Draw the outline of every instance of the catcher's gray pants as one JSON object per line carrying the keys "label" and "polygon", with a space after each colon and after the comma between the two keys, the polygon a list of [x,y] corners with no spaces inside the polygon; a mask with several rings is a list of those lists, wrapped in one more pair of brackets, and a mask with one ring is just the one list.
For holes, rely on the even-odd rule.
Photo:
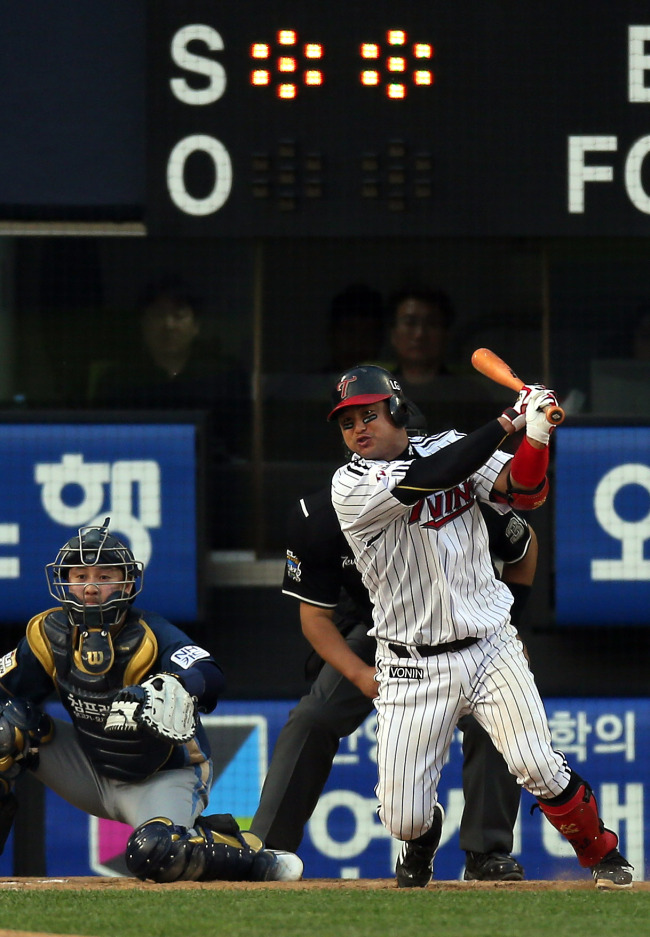
{"label": "catcher's gray pants", "polygon": [[[374,709],[373,702],[330,665],[324,664],[311,689],[292,711],[278,738],[263,788],[259,805],[250,828],[270,848],[297,851],[304,834],[304,827],[313,813],[328,777],[341,739],[356,730]],[[513,847],[513,830],[520,804],[520,788],[487,734],[470,715],[458,721],[463,733],[463,787],[465,802],[460,828],[460,848],[465,851],[482,852],[504,851],[510,853]],[[358,623],[345,638],[348,644],[367,664],[375,664],[376,642],[366,634],[367,626]]]}
{"label": "catcher's gray pants", "polygon": [[73,726],[68,722],[56,719],[55,724],[55,736],[51,743],[40,748],[39,766],[33,773],[40,781],[78,809],[97,817],[120,821],[136,828],[153,817],[162,816],[189,829],[207,805],[212,778],[212,762],[207,762],[178,769],[162,770],[141,782],[126,782],[107,778],[97,773],[80,746]]}

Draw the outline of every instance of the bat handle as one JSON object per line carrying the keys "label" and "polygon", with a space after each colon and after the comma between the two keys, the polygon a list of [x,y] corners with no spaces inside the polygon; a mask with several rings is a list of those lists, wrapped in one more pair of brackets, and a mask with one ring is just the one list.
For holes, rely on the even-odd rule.
{"label": "bat handle", "polygon": [[565,417],[565,412],[560,406],[548,406],[545,410],[547,420],[554,425],[558,425],[564,421]]}

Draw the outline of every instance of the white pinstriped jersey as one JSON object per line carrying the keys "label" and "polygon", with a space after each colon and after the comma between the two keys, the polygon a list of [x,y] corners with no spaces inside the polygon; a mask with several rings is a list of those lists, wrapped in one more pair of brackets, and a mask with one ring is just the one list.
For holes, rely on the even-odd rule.
{"label": "white pinstriped jersey", "polygon": [[[497,451],[469,479],[452,489],[432,493],[413,505],[404,505],[392,495],[393,488],[402,481],[413,459],[389,461],[367,461],[357,456],[336,471],[332,483],[332,501],[342,529],[352,549],[356,564],[373,601],[373,627],[369,633],[379,640],[414,645],[435,645],[471,636],[483,637],[499,629],[508,620],[512,597],[507,587],[495,577],[490,556],[487,529],[475,500],[488,500],[495,480],[512,455]],[[411,450],[424,457],[462,438],[455,430],[436,435],[411,439]]]}

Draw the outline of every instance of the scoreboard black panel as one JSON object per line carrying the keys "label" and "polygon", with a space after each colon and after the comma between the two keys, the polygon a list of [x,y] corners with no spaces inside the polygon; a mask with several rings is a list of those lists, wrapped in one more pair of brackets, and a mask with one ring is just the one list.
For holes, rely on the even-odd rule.
{"label": "scoreboard black panel", "polygon": [[523,4],[514,0],[427,0],[423,2],[239,0],[150,0],[148,11],[147,173],[146,223],[149,233],[207,236],[482,236],[645,235],[650,233],[650,45],[650,7],[647,3],[599,0]]}

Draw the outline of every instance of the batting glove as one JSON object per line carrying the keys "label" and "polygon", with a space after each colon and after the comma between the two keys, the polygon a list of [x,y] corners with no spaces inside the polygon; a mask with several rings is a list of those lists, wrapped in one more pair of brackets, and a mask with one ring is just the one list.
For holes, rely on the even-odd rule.
{"label": "batting glove", "polygon": [[540,385],[528,395],[525,414],[526,430],[526,436],[548,447],[551,434],[555,427],[547,420],[546,409],[552,406],[557,406],[558,402],[554,392]]}
{"label": "batting glove", "polygon": [[523,428],[526,423],[525,413],[527,400],[530,395],[530,387],[524,387],[520,392],[513,406],[505,409],[501,415],[510,423],[512,428],[509,432],[513,433]]}
{"label": "batting glove", "polygon": [[545,385],[537,383],[536,384],[524,385],[520,391],[515,406],[520,412],[525,413],[531,394],[541,390],[546,390]]}

